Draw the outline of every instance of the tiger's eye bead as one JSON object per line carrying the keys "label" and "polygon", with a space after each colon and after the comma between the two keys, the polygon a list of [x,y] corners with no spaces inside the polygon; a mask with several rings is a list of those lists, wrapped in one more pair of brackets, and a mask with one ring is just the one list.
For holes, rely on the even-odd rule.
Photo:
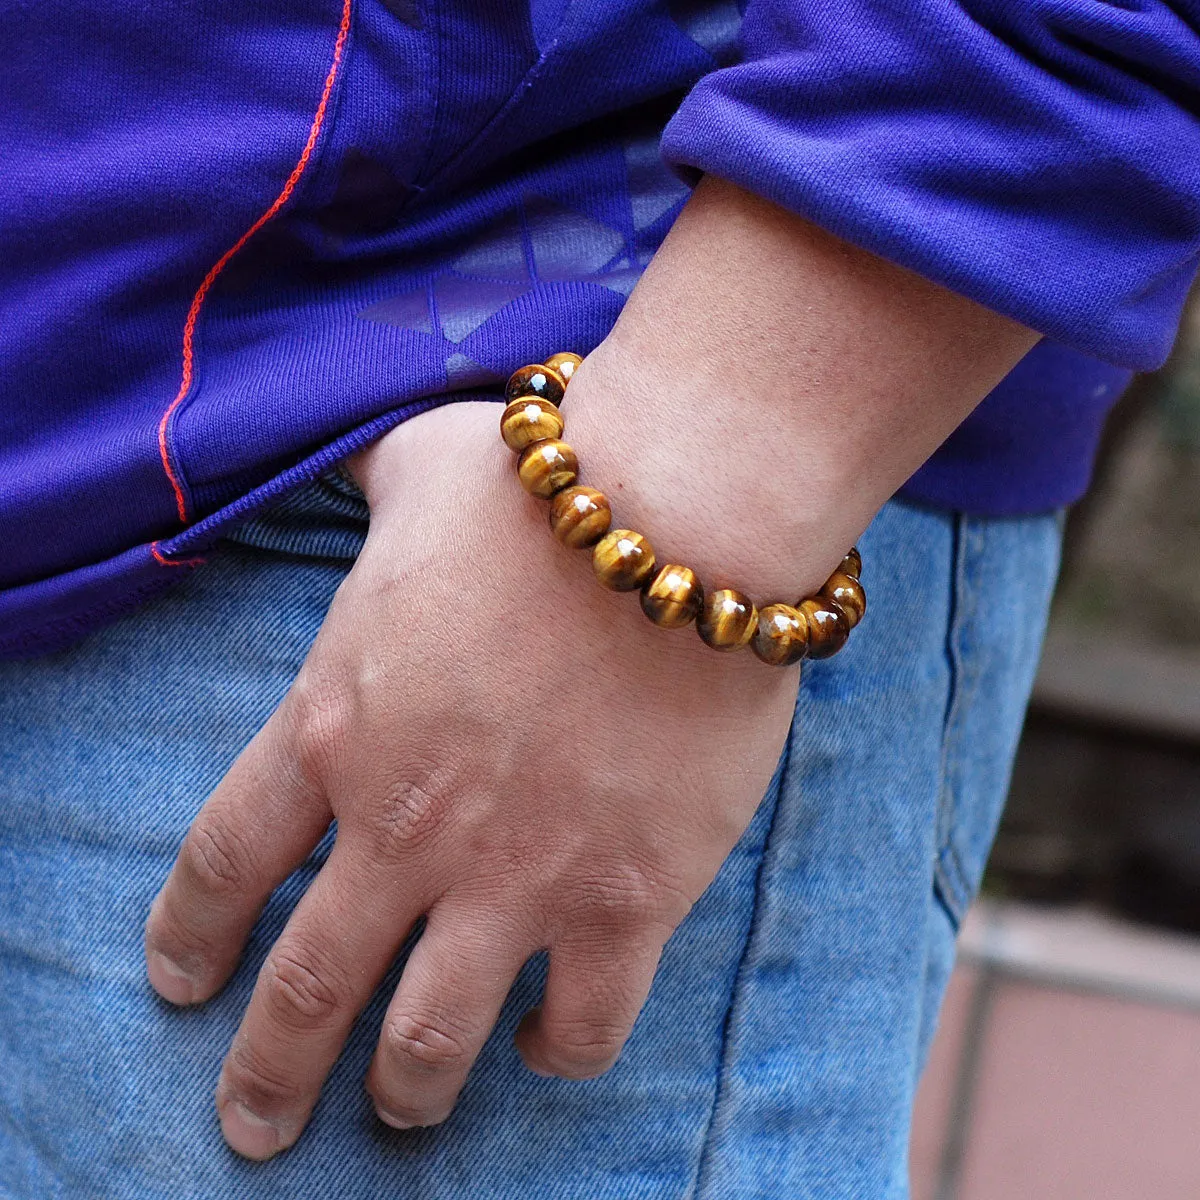
{"label": "tiger's eye bead", "polygon": [[564,430],[564,422],[560,411],[555,405],[536,396],[521,397],[504,408],[501,418],[501,433],[504,441],[513,451],[520,453],[529,445],[540,440],[560,438]]}
{"label": "tiger's eye bead", "polygon": [[566,387],[566,379],[556,371],[543,364],[531,364],[520,368],[510,376],[505,390],[506,399],[511,401],[524,396],[536,396],[555,404],[561,403]]}
{"label": "tiger's eye bead", "polygon": [[578,461],[574,451],[567,443],[557,440],[544,440],[529,445],[521,454],[517,463],[517,472],[522,485],[529,494],[542,499],[548,499],[557,491],[574,483],[578,477]]}
{"label": "tiger's eye bead", "polygon": [[736,650],[745,646],[754,635],[757,623],[757,611],[751,600],[743,594],[733,589],[720,589],[705,596],[697,622],[697,631],[704,642],[713,649],[724,651]]}
{"label": "tiger's eye bead", "polygon": [[865,612],[866,604],[865,592],[857,578],[841,571],[833,573],[822,587],[820,593],[821,597],[833,600],[844,613],[851,629],[858,624]]}
{"label": "tiger's eye bead", "polygon": [[570,352],[560,352],[549,357],[546,361],[545,365],[555,371],[569,384],[577,368],[582,364],[583,360],[581,356]]}
{"label": "tiger's eye bead", "polygon": [[765,664],[785,666],[799,661],[806,655],[808,647],[808,625],[805,616],[792,606],[784,604],[771,604],[760,611],[751,645],[754,654]]}
{"label": "tiger's eye bead", "polygon": [[804,616],[808,626],[808,656],[814,659],[828,658],[837,653],[844,645],[849,637],[850,627],[847,617],[835,602],[822,598],[807,598],[796,607]]}
{"label": "tiger's eye bead", "polygon": [[593,546],[608,532],[611,522],[611,510],[609,502],[602,492],[586,486],[570,486],[556,493],[551,502],[549,517],[551,527],[558,540],[568,548],[583,548]]}
{"label": "tiger's eye bead", "polygon": [[631,591],[641,587],[654,571],[655,559],[653,548],[647,539],[637,532],[618,528],[610,532],[601,539],[594,548],[592,562],[594,572],[598,580],[605,586],[616,591]]}
{"label": "tiger's eye bead", "polygon": [[695,618],[703,602],[703,591],[695,573],[688,567],[674,564],[668,564],[659,568],[643,587],[640,598],[642,610],[651,621],[663,628],[673,629],[685,626]]}
{"label": "tiger's eye bead", "polygon": [[856,580],[860,579],[862,564],[859,552],[855,546],[844,557],[837,571],[851,576]]}

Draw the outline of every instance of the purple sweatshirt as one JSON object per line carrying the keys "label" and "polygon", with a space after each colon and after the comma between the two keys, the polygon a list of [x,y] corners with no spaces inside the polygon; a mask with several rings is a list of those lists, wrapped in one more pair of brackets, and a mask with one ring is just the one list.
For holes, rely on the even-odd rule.
{"label": "purple sweatshirt", "polygon": [[639,0],[181,0],[174,4],[44,0],[8,9],[0,117],[0,656],[51,650],[157,593],[200,564],[223,531],[396,423],[447,400],[492,395],[514,367],[566,347],[585,353],[603,338],[701,171],[721,175],[1047,335],[905,488],[912,499],[984,513],[1027,513],[1071,502],[1085,487],[1103,415],[1134,369],[1154,367],[1167,355],[1200,245],[1200,0],[748,0]]}

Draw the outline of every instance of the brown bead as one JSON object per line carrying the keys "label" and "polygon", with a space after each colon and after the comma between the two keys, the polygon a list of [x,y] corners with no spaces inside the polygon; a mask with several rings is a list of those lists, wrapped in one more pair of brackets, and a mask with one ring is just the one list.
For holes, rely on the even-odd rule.
{"label": "brown bead", "polygon": [[532,395],[556,404],[561,403],[566,387],[566,380],[556,371],[542,364],[531,364],[520,368],[510,376],[505,390],[506,399],[511,401],[520,397]]}
{"label": "brown bead", "polygon": [[808,625],[805,616],[792,606],[784,604],[772,604],[761,610],[758,615],[757,625],[751,644],[752,650],[759,659],[769,665],[791,665],[805,657],[808,647]]}
{"label": "brown bead", "polygon": [[849,637],[850,627],[847,617],[835,602],[822,598],[807,598],[796,607],[804,616],[808,626],[808,657],[815,659],[827,658],[840,651]]}
{"label": "brown bead", "polygon": [[578,477],[578,461],[574,451],[567,443],[552,439],[533,443],[522,452],[517,463],[517,472],[522,485],[526,491],[538,498],[548,499],[557,491],[574,483]]}
{"label": "brown bead", "polygon": [[855,546],[845,556],[837,570],[856,579],[860,579],[862,564],[859,552]]}
{"label": "brown bead", "polygon": [[609,530],[612,515],[609,502],[602,492],[586,486],[570,486],[556,493],[551,501],[549,519],[552,530],[561,543],[570,548],[583,548],[595,545]]}
{"label": "brown bead", "polygon": [[540,440],[560,438],[564,430],[564,422],[560,410],[552,403],[535,396],[519,398],[507,405],[502,414],[500,427],[503,440],[514,451],[519,453],[532,443]]}
{"label": "brown bead", "polygon": [[757,611],[751,600],[743,594],[733,589],[720,589],[705,596],[697,622],[697,631],[704,642],[713,649],[724,651],[736,650],[745,646],[754,635],[757,622]]}
{"label": "brown bead", "polygon": [[839,571],[832,575],[821,588],[820,597],[833,600],[844,613],[851,629],[857,626],[865,612],[866,600],[864,589],[858,579],[846,573]]}
{"label": "brown bead", "polygon": [[655,559],[653,548],[647,539],[637,532],[618,528],[610,532],[601,539],[594,548],[592,562],[594,572],[598,580],[605,586],[616,591],[631,591],[640,587],[654,573]]}
{"label": "brown bead", "polygon": [[676,564],[668,564],[659,568],[652,578],[648,579],[641,592],[640,601],[643,612],[652,622],[661,627],[671,629],[684,627],[697,616],[703,601],[703,592],[697,576],[690,568]]}
{"label": "brown bead", "polygon": [[572,352],[560,352],[549,357],[546,361],[545,365],[555,371],[569,384],[576,370],[583,362],[582,357]]}

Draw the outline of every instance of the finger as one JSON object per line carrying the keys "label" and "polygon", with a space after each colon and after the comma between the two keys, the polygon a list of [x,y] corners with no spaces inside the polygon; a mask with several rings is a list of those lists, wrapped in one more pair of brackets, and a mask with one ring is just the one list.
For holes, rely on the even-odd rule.
{"label": "finger", "polygon": [[366,1082],[381,1121],[401,1129],[440,1123],[449,1115],[471,1067],[494,1026],[518,972],[536,948],[481,921],[477,912],[457,913],[444,906],[429,913],[427,925],[411,955],[385,1017],[379,1042]]}
{"label": "finger", "polygon": [[420,914],[417,902],[401,900],[373,865],[338,842],[326,864],[297,907],[260,971],[251,1000],[222,1068],[216,1098],[223,1134],[233,1150],[255,1159],[267,1158],[294,1143],[308,1120],[324,1080],[335,1061],[356,1018],[383,977],[408,932]]}
{"label": "finger", "polygon": [[536,1073],[572,1079],[588,1079],[604,1073],[615,1064],[649,992],[661,954],[661,944],[627,944],[616,948],[569,942],[552,946],[542,1005],[525,1016],[516,1034],[516,1045],[527,1066]]}
{"label": "finger", "polygon": [[165,999],[178,1005],[206,1000],[221,987],[233,971],[254,922],[272,891],[309,855],[333,817],[319,787],[303,775],[282,710],[276,713],[243,751],[197,815],[184,840],[169,877],[151,907],[145,933],[147,972],[152,986]]}

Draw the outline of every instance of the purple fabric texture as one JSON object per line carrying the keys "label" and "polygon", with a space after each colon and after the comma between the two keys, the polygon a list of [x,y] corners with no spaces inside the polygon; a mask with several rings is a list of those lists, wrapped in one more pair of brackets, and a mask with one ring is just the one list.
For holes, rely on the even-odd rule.
{"label": "purple fabric texture", "polygon": [[[688,193],[660,156],[660,137],[675,169],[718,172],[1051,335],[910,483],[910,496],[988,513],[1036,511],[1073,500],[1085,484],[1101,419],[1128,372],[1165,354],[1200,243],[1195,6],[1067,0],[1022,4],[751,1],[744,18],[733,0],[352,0],[343,41],[344,0],[181,0],[178,4],[45,0],[6,13],[6,69],[0,73],[0,656],[48,651],[135,604],[193,568],[223,531],[382,430],[438,402],[496,392],[509,370],[561,347],[587,352],[603,338]],[[204,277],[275,202],[291,175],[286,202],[214,279],[193,330],[194,377],[179,403],[185,321]]]}
{"label": "purple fabric texture", "polygon": [[854,242],[1087,354],[1127,367],[1150,370],[1164,361],[1196,268],[1200,228],[1200,4],[1193,0],[926,0],[923,4],[875,0],[750,0],[742,31],[743,61],[702,78],[665,130],[663,153],[676,164],[730,178]]}

